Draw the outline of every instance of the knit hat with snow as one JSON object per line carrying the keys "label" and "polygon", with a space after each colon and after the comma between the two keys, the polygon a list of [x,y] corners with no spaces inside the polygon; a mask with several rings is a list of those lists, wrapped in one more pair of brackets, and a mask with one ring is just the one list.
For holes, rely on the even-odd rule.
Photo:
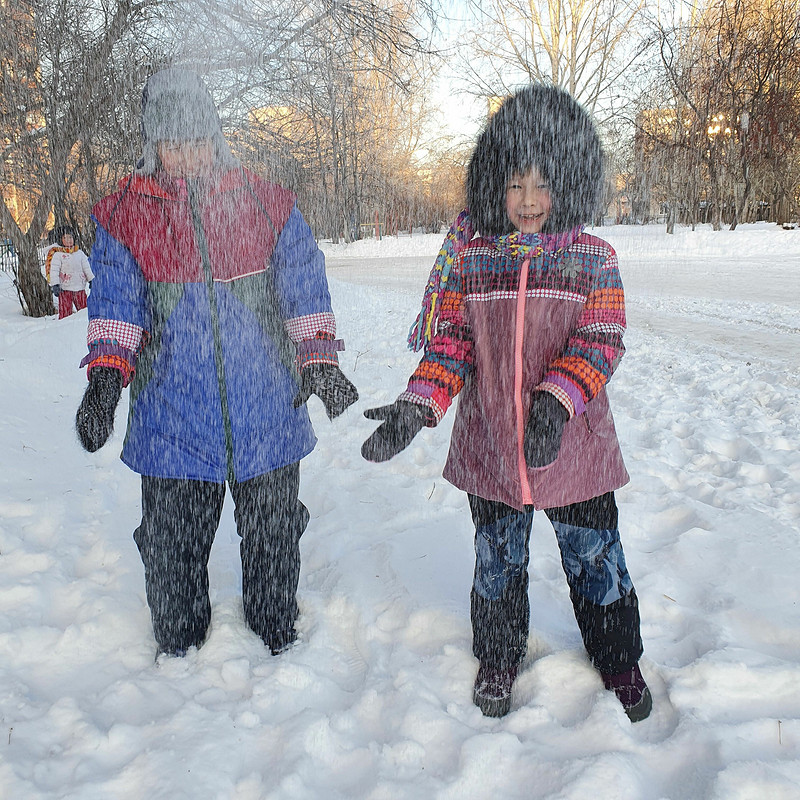
{"label": "knit hat with snow", "polygon": [[561,233],[591,221],[600,204],[603,190],[603,152],[599,137],[590,116],[571,95],[557,87],[533,84],[508,97],[488,122],[479,138],[468,167],[467,202],[476,229],[484,236],[507,234],[514,230],[506,212],[506,185],[513,172],[525,173],[535,166],[549,184],[552,207],[542,231],[546,233]]}
{"label": "knit hat with snow", "polygon": [[194,71],[178,68],[167,68],[156,73],[147,80],[142,96],[141,130],[143,145],[143,157],[138,166],[141,173],[151,173],[158,169],[157,145],[158,141],[188,141],[208,138],[214,142],[217,163],[232,165],[237,164],[222,134],[221,122],[210,93],[202,79]]}

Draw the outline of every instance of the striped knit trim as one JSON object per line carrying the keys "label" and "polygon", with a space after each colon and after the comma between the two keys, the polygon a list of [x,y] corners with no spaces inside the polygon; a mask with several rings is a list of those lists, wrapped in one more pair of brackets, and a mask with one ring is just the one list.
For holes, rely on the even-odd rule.
{"label": "striped knit trim", "polygon": [[298,353],[296,359],[297,370],[301,370],[311,364],[322,363],[334,365],[338,366],[338,355],[334,352],[306,352],[302,353]]}
{"label": "striped knit trim", "polygon": [[[576,241],[571,247],[570,252],[583,253],[605,258],[612,259],[607,245],[595,244],[591,242],[584,242]],[[616,263],[612,264],[609,264],[609,268],[616,265]],[[616,257],[614,257],[614,262],[616,262]]]}
{"label": "striped knit trim", "polygon": [[86,366],[100,356],[117,356],[131,363],[135,363],[135,354],[128,349],[114,342],[106,340],[99,340],[91,343],[89,352],[79,364],[80,367]]}
{"label": "striped knit trim", "polygon": [[297,346],[298,350],[296,360],[298,371],[313,363],[322,363],[338,365],[338,351],[345,349],[343,340],[334,339],[332,334],[318,331],[314,338],[301,341]]}
{"label": "striped knit trim", "polygon": [[576,332],[582,332],[605,333],[611,335],[623,336],[626,329],[624,325],[617,323],[590,323],[577,329]]}
{"label": "striped knit trim", "polygon": [[443,418],[447,409],[446,405],[443,409],[436,401],[433,396],[429,397],[424,397],[412,391],[406,390],[397,399],[414,403],[428,409],[431,415],[427,423],[428,427],[433,427],[439,423]]}
{"label": "striped knit trim", "polygon": [[331,353],[345,350],[344,342],[340,339],[336,339],[328,338],[328,334],[320,336],[319,333],[316,338],[303,340],[297,344],[297,349],[299,353],[312,352]]}
{"label": "striped knit trim", "polygon": [[123,388],[129,384],[135,372],[131,364],[125,359],[119,356],[107,355],[101,355],[88,364],[87,369],[87,379],[90,379],[91,370],[96,367],[108,367],[117,369],[122,373],[123,379]]}
{"label": "striped knit trim", "polygon": [[[565,300],[578,303],[584,303],[587,295],[555,289],[542,288],[527,289],[525,293],[526,298],[552,299]],[[486,293],[472,293],[464,295],[464,302],[483,302],[506,299],[511,300],[516,300],[518,292],[509,290],[497,290]]]}
{"label": "striped knit trim", "polygon": [[552,381],[546,380],[535,387],[534,391],[546,391],[555,396],[568,412],[570,419],[580,413],[585,409],[585,405],[582,399],[576,391],[576,400],[579,400],[580,408],[579,412],[572,397],[566,388],[559,384]]}

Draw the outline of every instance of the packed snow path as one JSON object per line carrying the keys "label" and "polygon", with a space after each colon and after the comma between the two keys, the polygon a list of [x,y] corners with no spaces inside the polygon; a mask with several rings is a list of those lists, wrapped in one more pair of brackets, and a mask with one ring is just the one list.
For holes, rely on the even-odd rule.
{"label": "packed snow path", "polygon": [[597,231],[618,248],[628,303],[627,353],[609,389],[632,482],[618,493],[623,544],[641,602],[645,655],[641,664],[655,696],[652,718],[633,727],[584,657],[552,531],[544,514],[537,514],[532,541],[530,647],[508,717],[485,719],[470,701],[476,663],[471,656],[468,595],[473,564],[471,523],[465,497],[440,478],[452,419],[421,433],[409,449],[384,466],[363,462],[359,445],[375,426],[361,411],[394,400],[418,360],[403,344],[440,236],[418,236],[325,247],[339,327],[348,344],[341,363],[362,394],[358,404],[331,424],[315,398],[310,405],[320,445],[303,464],[301,494],[313,517],[302,541],[300,644],[273,659],[242,621],[237,537],[228,503],[210,562],[213,617],[209,639],[200,651],[156,665],[141,567],[131,535],[139,520],[139,479],[118,461],[127,397],[119,409],[114,439],[95,456],[81,452],[71,426],[86,380],[76,365],[85,351],[85,311],[66,320],[22,318],[8,277],[0,276],[0,390],[5,401],[0,430],[4,469],[0,478],[0,785],[2,800],[213,798],[217,800],[484,800],[488,798],[795,800],[800,796],[800,455],[800,232],[761,225],[720,232],[615,227]]}

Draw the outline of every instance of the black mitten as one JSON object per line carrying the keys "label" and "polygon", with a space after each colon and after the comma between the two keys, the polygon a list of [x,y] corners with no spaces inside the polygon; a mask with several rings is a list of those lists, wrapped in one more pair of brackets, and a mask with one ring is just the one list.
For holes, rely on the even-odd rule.
{"label": "black mitten", "polygon": [[86,390],[76,415],[76,429],[82,445],[88,452],[95,452],[107,442],[113,431],[115,411],[121,395],[123,377],[120,370],[110,367],[94,367],[90,372],[89,384]]}
{"label": "black mitten", "polygon": [[60,284],[55,284],[50,287],[51,289],[52,294],[57,298],[60,294],[61,289]]}
{"label": "black mitten", "polygon": [[300,375],[300,388],[292,403],[295,409],[306,403],[312,394],[316,394],[323,402],[327,415],[331,420],[343,413],[347,408],[358,400],[358,393],[355,387],[346,377],[337,365],[326,363],[314,363],[302,368]]}
{"label": "black mitten", "polygon": [[363,415],[369,419],[383,420],[383,422],[363,444],[361,450],[362,455],[367,461],[380,462],[389,460],[407,447],[419,431],[425,426],[429,413],[426,408],[418,404],[403,400],[398,400],[393,404],[366,410]]}
{"label": "black mitten", "polygon": [[524,435],[524,454],[527,465],[532,468],[546,467],[556,460],[560,449],[564,427],[569,417],[567,410],[551,393],[544,391],[537,391],[533,393],[529,416]]}

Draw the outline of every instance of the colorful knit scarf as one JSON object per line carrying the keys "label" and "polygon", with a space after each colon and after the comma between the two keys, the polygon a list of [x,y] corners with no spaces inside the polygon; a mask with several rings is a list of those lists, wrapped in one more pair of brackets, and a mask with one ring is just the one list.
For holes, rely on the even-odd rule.
{"label": "colorful knit scarf", "polygon": [[[437,301],[445,289],[453,263],[460,252],[469,244],[476,232],[468,210],[464,209],[459,214],[447,234],[429,276],[423,295],[421,309],[409,331],[408,346],[413,352],[422,349],[436,333],[439,312]],[[583,231],[583,225],[565,232],[552,234],[543,233],[525,234],[518,231],[497,236],[485,237],[487,242],[515,257],[539,257],[544,251],[551,252],[567,249]]]}

